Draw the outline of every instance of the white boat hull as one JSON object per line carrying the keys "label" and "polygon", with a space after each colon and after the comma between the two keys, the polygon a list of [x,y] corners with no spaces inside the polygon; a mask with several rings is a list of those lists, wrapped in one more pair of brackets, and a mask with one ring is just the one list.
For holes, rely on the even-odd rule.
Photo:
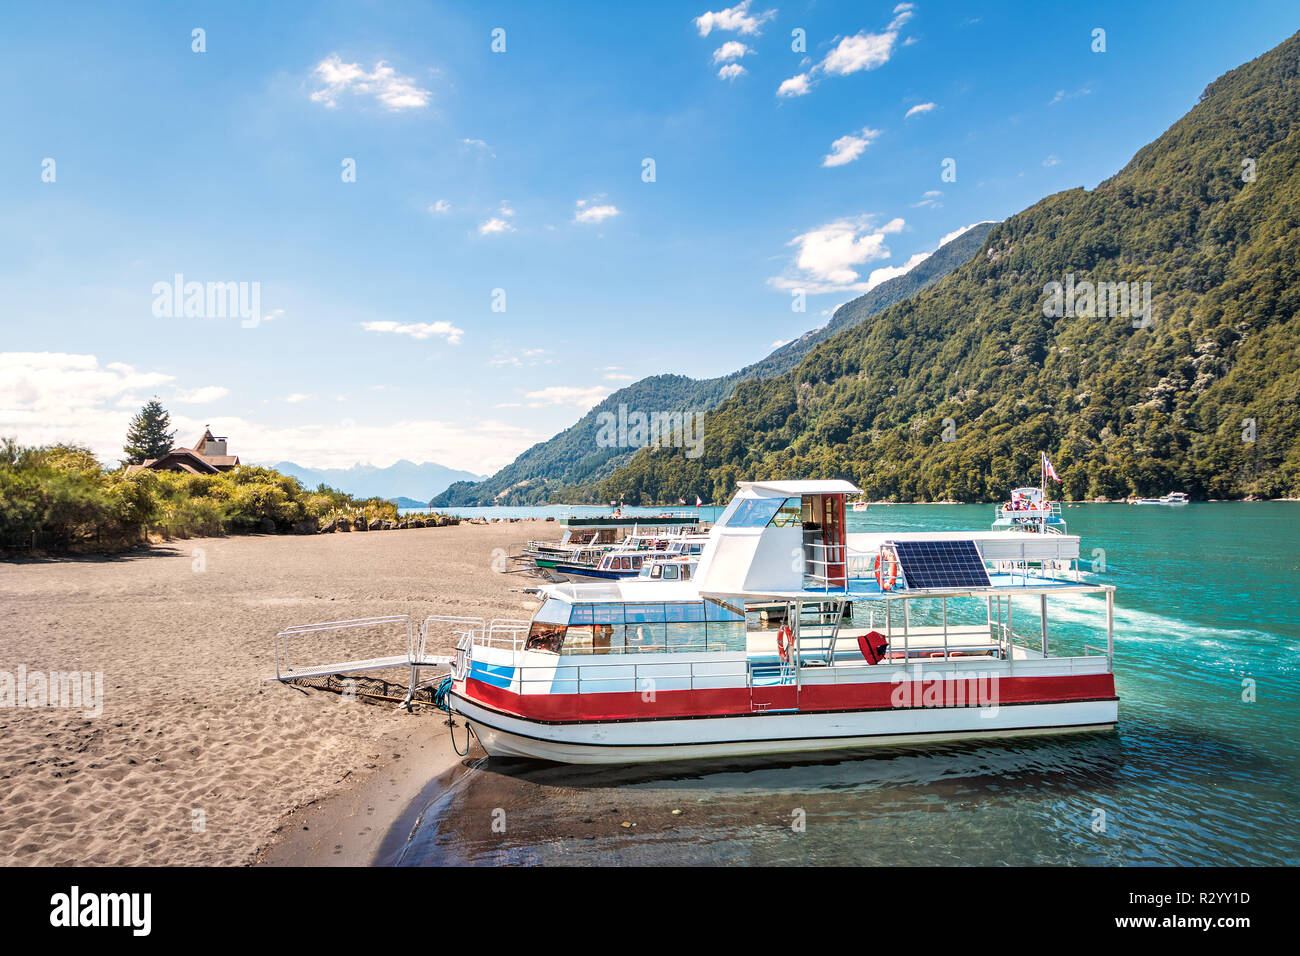
{"label": "white boat hull", "polygon": [[467,720],[489,756],[527,758],[574,764],[627,764],[711,758],[815,753],[881,747],[1111,730],[1117,720],[1117,700],[1008,705],[995,708],[957,707],[826,713],[771,712],[736,717],[548,723],[519,718],[484,706],[453,693],[453,708]]}

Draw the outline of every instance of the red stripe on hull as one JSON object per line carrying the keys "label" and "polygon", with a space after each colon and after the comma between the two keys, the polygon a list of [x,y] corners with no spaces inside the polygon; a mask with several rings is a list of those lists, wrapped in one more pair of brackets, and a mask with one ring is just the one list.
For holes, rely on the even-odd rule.
{"label": "red stripe on hull", "polygon": [[[880,682],[845,684],[804,685],[796,698],[794,686],[754,687],[752,700],[749,687],[710,689],[657,691],[652,700],[635,691],[606,693],[523,695],[468,677],[462,695],[510,715],[546,722],[562,722],[746,715],[776,710],[812,712],[975,706],[986,703],[1003,705],[1113,699],[1115,695],[1113,674],[996,678],[996,696],[991,696],[987,679],[967,678],[960,682],[930,679],[908,683]],[[967,685],[959,694],[957,683]]]}

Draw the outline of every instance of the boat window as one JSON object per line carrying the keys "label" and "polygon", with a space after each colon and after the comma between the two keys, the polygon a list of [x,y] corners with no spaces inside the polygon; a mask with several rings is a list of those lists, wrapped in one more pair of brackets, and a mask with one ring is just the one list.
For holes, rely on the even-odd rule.
{"label": "boat window", "polygon": [[683,580],[690,580],[691,576],[690,567],[689,565],[683,565],[681,569],[681,575]]}
{"label": "boat window", "polygon": [[667,625],[661,622],[653,622],[631,623],[631,606],[629,606],[629,622],[626,626],[625,640],[626,642],[625,653],[661,653],[667,650],[666,636],[667,632]]}
{"label": "boat window", "polygon": [[704,652],[707,646],[706,637],[706,626],[703,622],[693,623],[677,623],[671,622],[666,625],[666,640],[668,653],[683,653]]}
{"label": "boat window", "polygon": [[710,621],[706,623],[706,649],[711,652],[724,651],[745,651],[747,647],[745,624],[743,619],[736,621]]}
{"label": "boat window", "polygon": [[706,599],[704,603],[706,620],[710,621],[729,622],[738,621],[743,623],[745,619],[744,607],[737,603],[711,599]]}
{"label": "boat window", "polygon": [[593,626],[586,625],[582,626],[576,626],[570,625],[563,636],[562,653],[567,655],[576,654],[589,654],[594,652],[594,645]]}
{"label": "boat window", "polygon": [[591,605],[593,622],[597,624],[614,624],[621,625],[624,621],[624,606],[620,603],[601,603]]}
{"label": "boat window", "polygon": [[572,625],[584,625],[593,623],[594,619],[594,606],[589,604],[576,604],[572,606],[571,615],[568,622]]}
{"label": "boat window", "polygon": [[546,622],[535,619],[530,628],[529,634],[525,644],[525,651],[536,651],[559,654],[564,641],[566,626]]}
{"label": "boat window", "polygon": [[632,563],[632,567],[638,569],[642,566],[643,560],[639,555],[635,557],[631,558]]}
{"label": "boat window", "polygon": [[534,617],[534,622],[541,622],[564,625],[568,623],[572,607],[568,602],[558,600],[554,598],[547,598],[541,608]]}
{"label": "boat window", "polygon": [[673,602],[665,605],[665,619],[670,622],[701,622],[705,620],[705,607],[703,602],[699,601],[691,602]]}
{"label": "boat window", "polygon": [[779,498],[760,498],[758,499],[741,499],[734,513],[727,517],[725,523],[720,519],[719,524],[731,528],[761,528],[767,526],[786,500]]}
{"label": "boat window", "polygon": [[640,623],[656,623],[665,621],[665,605],[660,603],[648,604],[629,604],[625,605],[626,622],[629,624]]}
{"label": "boat window", "polygon": [[649,571],[650,577],[653,579],[662,579],[663,569],[662,565],[655,564],[650,566]]}
{"label": "boat window", "polygon": [[676,580],[679,578],[678,567],[669,565],[671,566],[665,566],[663,570],[663,580]]}
{"label": "boat window", "polygon": [[778,527],[800,527],[802,522],[802,498],[792,497],[785,500],[770,522],[771,526]]}

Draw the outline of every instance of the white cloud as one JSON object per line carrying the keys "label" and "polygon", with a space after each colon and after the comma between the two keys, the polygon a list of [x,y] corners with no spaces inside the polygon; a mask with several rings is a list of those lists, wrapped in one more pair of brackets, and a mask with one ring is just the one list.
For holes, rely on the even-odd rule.
{"label": "white cloud", "polygon": [[609,372],[603,375],[603,378],[608,381],[630,381],[634,380],[634,376],[626,374],[614,372]]}
{"label": "white cloud", "polygon": [[842,38],[839,43],[820,64],[822,71],[843,76],[861,71],[875,69],[889,61],[897,34],[891,31],[878,34],[862,31],[855,35]]}
{"label": "white cloud", "polygon": [[810,92],[809,74],[799,74],[783,81],[777,90],[777,95],[783,97],[792,97],[805,95]]}
{"label": "white cloud", "polygon": [[450,202],[445,199],[439,199],[433,204],[429,206],[429,211],[436,214],[445,214],[449,212],[451,208]]}
{"label": "white cloud", "polygon": [[747,73],[746,68],[737,63],[723,65],[718,71],[718,77],[726,80],[731,81]]}
{"label": "white cloud", "polygon": [[408,336],[417,340],[425,340],[435,336],[444,338],[448,344],[456,345],[460,343],[463,330],[443,320],[431,323],[401,323],[394,321],[369,321],[361,323],[363,329],[367,331]]}
{"label": "white cloud", "polygon": [[514,227],[505,219],[498,217],[492,217],[480,224],[477,231],[482,235],[487,235],[499,233],[511,232],[515,231]]}
{"label": "white cloud", "polygon": [[912,208],[942,208],[941,198],[943,194],[940,190],[930,190],[925,192],[920,200],[912,204]]}
{"label": "white cloud", "polygon": [[701,36],[708,36],[712,30],[738,32],[745,35],[759,35],[761,25],[775,16],[777,11],[773,10],[751,15],[749,10],[752,0],[744,0],[735,6],[716,12],[706,12],[693,20]]}
{"label": "white cloud", "polygon": [[891,279],[907,273],[930,257],[931,253],[915,253],[901,266],[889,266],[876,269],[871,272],[865,285],[863,291],[869,291],[879,285]]}
{"label": "white cloud", "polygon": [[221,386],[207,386],[185,391],[181,391],[172,396],[172,402],[186,404],[206,404],[222,399],[229,395],[229,389]]}
{"label": "white cloud", "polygon": [[309,395],[301,393],[294,393],[285,397],[284,401],[293,404],[300,403],[310,398]]}
{"label": "white cloud", "polygon": [[608,218],[618,215],[619,211],[616,207],[610,204],[594,204],[596,200],[578,200],[575,205],[574,223],[597,224]]}
{"label": "white cloud", "polygon": [[1043,167],[1052,167],[1060,164],[1061,160],[1054,154],[1049,154],[1042,162]]}
{"label": "white cloud", "polygon": [[884,32],[875,34],[865,30],[851,36],[839,37],[837,43],[824,59],[807,72],[788,78],[778,88],[777,95],[782,97],[801,96],[810,92],[813,80],[820,74],[845,76],[862,71],[875,69],[890,61],[898,36],[898,29],[912,16],[910,4],[899,4],[895,11],[896,15]]}
{"label": "white cloud", "polygon": [[891,220],[883,226],[874,226],[871,216],[838,220],[801,234],[788,244],[797,248],[794,260],[786,274],[769,280],[769,284],[785,290],[802,289],[811,294],[839,291],[867,291],[867,284],[860,276],[859,268],[870,261],[890,258],[890,251],[885,244],[886,235],[900,232],[906,224],[900,217]]}
{"label": "white cloud", "polygon": [[[234,417],[210,417],[192,418],[179,411],[170,416],[178,445],[190,446],[208,424],[217,434],[230,436],[230,451],[245,462],[291,460],[308,467],[348,467],[362,460],[383,467],[403,458],[432,462],[476,472],[495,471],[550,434],[491,419],[443,421],[432,419],[410,419],[371,425],[331,422],[278,427]],[[0,353],[0,436],[10,436],[27,445],[69,442],[88,446],[108,467],[117,465],[131,415],[156,392],[166,408],[175,400],[166,394],[176,377],[165,373],[140,371],[124,363],[101,364],[95,355],[56,353]]]}
{"label": "white cloud", "polygon": [[994,220],[986,220],[961,227],[943,236],[939,241],[938,246],[941,247],[972,229],[976,226],[993,222],[997,222]]}
{"label": "white cloud", "polygon": [[332,109],[337,107],[341,98],[348,94],[373,97],[391,111],[423,108],[427,106],[432,93],[417,86],[412,78],[399,75],[381,60],[369,73],[357,63],[344,63],[337,54],[330,54],[315,66],[312,73],[323,86],[311,94],[311,99]]}
{"label": "white cloud", "polygon": [[920,114],[928,112],[937,108],[937,104],[933,102],[927,102],[919,104],[908,109],[905,115],[905,119]]}
{"label": "white cloud", "polygon": [[586,410],[596,405],[610,393],[608,389],[602,386],[565,386],[557,385],[526,393],[525,398],[530,400],[530,407],[540,407],[554,405],[572,405]]}
{"label": "white cloud", "polygon": [[836,167],[845,165],[857,159],[865,150],[875,137],[880,136],[880,131],[864,127],[860,132],[846,135],[835,140],[831,146],[831,151],[823,160],[822,167]]}
{"label": "white cloud", "polygon": [[740,59],[747,54],[755,52],[743,43],[739,41],[732,40],[726,42],[713,52],[713,62],[717,64]]}

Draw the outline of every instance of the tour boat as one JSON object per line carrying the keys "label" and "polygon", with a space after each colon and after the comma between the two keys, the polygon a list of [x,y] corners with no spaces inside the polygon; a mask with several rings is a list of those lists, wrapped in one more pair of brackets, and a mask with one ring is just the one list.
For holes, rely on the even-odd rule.
{"label": "tour boat", "polygon": [[[466,722],[489,755],[583,764],[616,764],[701,758],[853,751],[857,748],[1107,730],[1119,720],[1113,673],[1113,587],[1080,580],[1078,536],[1013,531],[847,533],[846,497],[860,491],[847,480],[744,482],[712,529],[691,581],[624,580],[542,586],[540,607],[530,621],[512,628],[466,627],[457,643],[444,700]],[[1053,648],[1049,639],[1049,598],[1066,597],[1077,615],[1080,595],[1096,595],[1105,624],[1102,644]],[[761,619],[746,606],[784,604],[785,615]]]}

